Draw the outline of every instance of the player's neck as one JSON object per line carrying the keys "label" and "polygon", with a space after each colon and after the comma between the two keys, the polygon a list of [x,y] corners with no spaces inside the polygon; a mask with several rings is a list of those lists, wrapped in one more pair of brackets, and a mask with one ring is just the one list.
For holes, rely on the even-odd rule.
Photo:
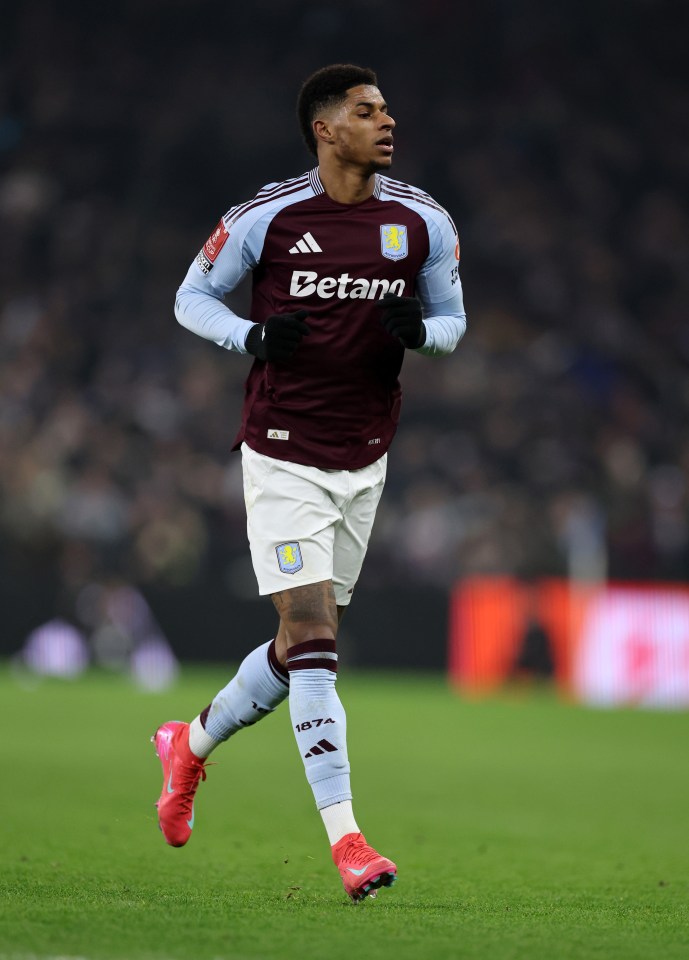
{"label": "player's neck", "polygon": [[375,186],[375,173],[368,174],[359,169],[348,167],[344,167],[321,160],[319,166],[319,174],[320,180],[328,196],[334,201],[344,204],[358,204],[372,196]]}

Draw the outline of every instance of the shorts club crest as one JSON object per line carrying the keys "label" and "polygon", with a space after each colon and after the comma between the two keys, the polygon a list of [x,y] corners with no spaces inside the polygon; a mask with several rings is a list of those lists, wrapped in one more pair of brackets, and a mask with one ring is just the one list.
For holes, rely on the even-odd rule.
{"label": "shorts club crest", "polygon": [[280,544],[276,546],[276,550],[279,568],[284,573],[291,574],[295,574],[303,568],[303,561],[299,542],[295,541]]}

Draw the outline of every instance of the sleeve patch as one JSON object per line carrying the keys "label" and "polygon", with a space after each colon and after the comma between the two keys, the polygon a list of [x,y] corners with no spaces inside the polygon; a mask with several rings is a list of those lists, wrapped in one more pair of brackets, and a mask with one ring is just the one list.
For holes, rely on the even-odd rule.
{"label": "sleeve patch", "polygon": [[205,255],[203,249],[199,253],[196,258],[196,262],[198,266],[204,274],[204,275],[208,275],[213,266],[213,265],[208,259]]}
{"label": "sleeve patch", "polygon": [[212,264],[214,263],[221,250],[228,238],[229,234],[221,218],[216,228],[204,245],[201,252],[206,259]]}

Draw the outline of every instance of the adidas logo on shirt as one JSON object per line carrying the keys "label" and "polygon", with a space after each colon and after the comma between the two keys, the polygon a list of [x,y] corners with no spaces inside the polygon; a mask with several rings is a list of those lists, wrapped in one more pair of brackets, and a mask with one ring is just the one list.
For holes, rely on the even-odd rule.
{"label": "adidas logo on shirt", "polygon": [[321,248],[313,236],[310,232],[306,232],[289,251],[290,254],[307,253],[318,253],[323,252]]}

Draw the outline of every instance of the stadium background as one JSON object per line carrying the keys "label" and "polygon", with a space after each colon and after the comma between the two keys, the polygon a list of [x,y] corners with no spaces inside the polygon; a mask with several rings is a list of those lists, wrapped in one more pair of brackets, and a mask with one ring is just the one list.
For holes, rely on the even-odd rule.
{"label": "stadium background", "polygon": [[246,542],[238,457],[230,454],[247,364],[179,328],[171,312],[176,286],[222,212],[267,182],[300,174],[311,163],[295,128],[294,101],[301,79],[326,62],[349,60],[374,67],[397,122],[395,177],[424,187],[450,210],[459,227],[469,330],[454,357],[434,364],[411,355],[404,370],[404,421],[391,455],[390,478],[356,600],[344,626],[343,655],[359,665],[445,666],[449,593],[457,582],[474,575],[509,575],[530,583],[552,576],[686,582],[689,565],[689,209],[689,93],[686,62],[687,6],[662,0],[523,2],[278,2],[221,5],[203,0],[117,0],[107,5],[29,0],[3,10],[0,79],[0,603],[3,617],[0,654],[16,652],[32,629],[57,615],[82,626],[88,588],[122,583],[141,592],[180,659],[234,660],[272,631],[270,602],[257,600]]}

